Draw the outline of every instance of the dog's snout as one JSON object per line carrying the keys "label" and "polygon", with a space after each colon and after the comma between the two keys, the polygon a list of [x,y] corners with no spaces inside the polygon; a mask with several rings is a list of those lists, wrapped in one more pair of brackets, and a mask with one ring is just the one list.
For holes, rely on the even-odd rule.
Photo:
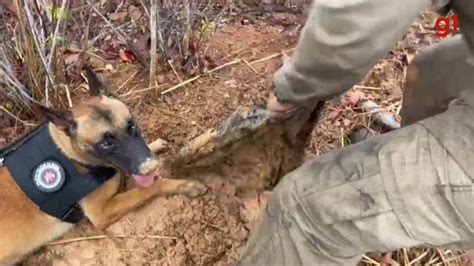
{"label": "dog's snout", "polygon": [[155,172],[158,167],[158,161],[153,157],[149,157],[146,159],[140,164],[139,169],[140,174],[147,175],[149,175]]}

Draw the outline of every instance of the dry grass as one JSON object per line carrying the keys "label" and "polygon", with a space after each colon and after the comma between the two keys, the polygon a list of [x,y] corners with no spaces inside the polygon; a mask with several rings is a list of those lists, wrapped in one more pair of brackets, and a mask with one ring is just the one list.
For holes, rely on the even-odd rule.
{"label": "dry grass", "polygon": [[[81,5],[77,2],[69,0],[48,1],[44,0],[15,0],[8,4],[0,5],[1,22],[3,35],[0,45],[0,87],[0,100],[5,108],[14,113],[21,110],[34,115],[30,102],[38,102],[48,106],[63,107],[70,106],[70,92],[66,84],[80,80],[78,73],[86,58],[85,54],[104,60],[100,50],[92,46],[107,38],[117,39],[131,50],[146,69],[149,65],[141,51],[136,50],[129,35],[118,24],[107,17],[111,14],[105,4],[90,2],[91,6]],[[222,15],[211,0],[196,0],[168,1],[159,1],[156,10],[156,35],[156,48],[152,52],[156,52],[157,61],[152,59],[153,67],[157,64],[175,70],[195,73],[205,70],[209,63],[206,57],[207,41],[217,28],[218,22]],[[141,21],[136,21],[125,28],[136,33],[144,26],[139,23],[150,18],[150,4],[142,1],[141,12],[147,16],[143,15]],[[78,50],[71,45],[75,42],[81,49],[79,59],[71,65],[66,66],[67,57],[66,53],[71,49]],[[83,33],[71,30],[71,22],[82,24]],[[96,20],[103,20],[89,29],[92,15],[98,16]],[[96,36],[91,40],[87,39],[92,33]],[[128,5],[126,0],[120,5]],[[72,81],[70,71],[74,72]],[[145,29],[149,31],[148,24]]]}
{"label": "dry grass", "polygon": [[170,61],[178,63],[185,72],[194,72],[194,70],[203,71],[206,66],[207,42],[210,36],[214,33],[218,26],[219,20],[223,14],[221,11],[217,11],[214,7],[214,2],[211,0],[192,0],[170,1],[163,0],[158,6],[157,15],[157,31],[158,51],[162,62],[165,64]]}
{"label": "dry grass", "polygon": [[[9,100],[11,111],[21,108],[30,109],[31,102],[38,102],[47,106],[54,104],[60,106],[64,103],[62,96],[65,94],[59,92],[61,83],[59,77],[61,65],[58,56],[58,48],[64,40],[65,25],[68,17],[68,1],[62,0],[58,6],[55,2],[52,6],[40,1],[14,0],[10,5],[2,10],[3,26],[6,30],[3,35],[3,39],[0,44],[0,72],[4,76],[0,83],[3,88],[1,94],[3,100]],[[7,13],[10,19],[6,18]]]}

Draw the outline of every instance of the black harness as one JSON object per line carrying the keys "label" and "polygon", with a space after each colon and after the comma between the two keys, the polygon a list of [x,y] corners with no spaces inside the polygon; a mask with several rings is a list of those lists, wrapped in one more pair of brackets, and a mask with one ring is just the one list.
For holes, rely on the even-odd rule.
{"label": "black harness", "polygon": [[69,158],[64,155],[53,141],[49,133],[48,128],[49,123],[44,123],[0,152],[0,165],[6,166],[9,172],[18,185],[27,196],[44,212],[65,222],[72,223],[76,223],[84,218],[84,214],[78,202],[116,174],[115,168],[104,167],[84,166],[89,170],[85,173],[80,173]]}

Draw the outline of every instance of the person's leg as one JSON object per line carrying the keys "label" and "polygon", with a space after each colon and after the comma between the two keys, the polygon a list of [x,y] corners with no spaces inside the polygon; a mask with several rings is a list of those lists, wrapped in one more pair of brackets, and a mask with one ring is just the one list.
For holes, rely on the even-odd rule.
{"label": "person's leg", "polygon": [[[465,241],[471,237],[468,223],[473,221],[464,219],[463,214],[469,209],[455,207],[461,202],[474,202],[474,192],[466,188],[473,187],[471,179],[465,174],[445,149],[422,125],[418,123],[348,147],[344,149],[332,151],[313,160],[287,175],[274,190],[267,206],[262,223],[252,235],[239,260],[239,265],[355,265],[364,253],[371,251],[389,251],[404,247],[422,244],[427,244],[439,246]],[[457,201],[447,194],[445,188],[450,188],[452,183],[456,192]],[[455,113],[459,111],[455,108],[447,112]],[[449,120],[449,114],[444,116]]]}
{"label": "person's leg", "polygon": [[446,39],[440,43],[422,50],[408,67],[407,74],[406,83],[403,90],[403,101],[400,115],[402,118],[402,126],[409,125],[426,118],[446,111],[451,101],[462,96],[466,99],[466,95],[462,93],[465,90],[472,90],[470,85],[474,84],[474,65],[467,61],[471,54],[467,44],[461,35],[457,35]]}

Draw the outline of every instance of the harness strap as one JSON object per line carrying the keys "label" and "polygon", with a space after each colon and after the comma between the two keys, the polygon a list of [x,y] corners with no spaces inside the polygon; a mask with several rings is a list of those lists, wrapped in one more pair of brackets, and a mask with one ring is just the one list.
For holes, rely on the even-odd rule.
{"label": "harness strap", "polygon": [[[76,223],[85,217],[78,203],[82,199],[116,174],[116,169],[107,167],[88,167],[88,172],[84,173],[80,173],[70,159],[64,155],[51,138],[48,128],[49,123],[43,124],[2,152],[2,156],[4,160],[4,165],[8,168],[9,172],[18,185],[27,196],[44,212],[65,222],[72,223]],[[38,174],[49,179],[50,175],[52,179],[38,180]],[[52,183],[51,187],[48,187],[48,180]],[[55,178],[62,178],[57,183]],[[47,171],[53,171],[53,173],[47,173]]]}

